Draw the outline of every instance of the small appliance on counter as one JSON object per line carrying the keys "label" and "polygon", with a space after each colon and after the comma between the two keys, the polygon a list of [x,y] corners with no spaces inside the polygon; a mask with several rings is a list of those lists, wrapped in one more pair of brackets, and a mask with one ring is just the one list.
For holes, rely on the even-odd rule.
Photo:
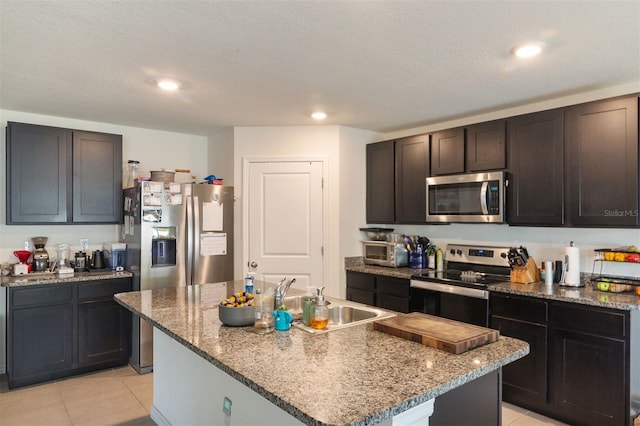
{"label": "small appliance on counter", "polygon": [[110,268],[113,270],[120,271],[124,270],[126,263],[126,251],[127,243],[110,242],[106,242],[108,243],[103,243],[104,259],[105,257],[106,267]]}
{"label": "small appliance on counter", "polygon": [[87,271],[88,267],[87,255],[85,251],[75,252],[74,263],[74,272],[83,272]]}
{"label": "small appliance on counter", "polygon": [[59,244],[57,250],[58,259],[57,260],[57,266],[56,271],[58,275],[63,276],[72,276],[75,270],[71,267],[70,256],[70,249],[68,244]]}
{"label": "small appliance on counter", "polygon": [[90,268],[94,270],[100,270],[105,269],[105,260],[103,251],[99,250],[94,250],[93,254],[89,263]]}
{"label": "small appliance on counter", "polygon": [[30,269],[27,263],[28,260],[31,255],[31,251],[27,250],[15,250],[14,255],[19,259],[19,263],[13,265],[13,275],[21,275],[28,274]]}
{"label": "small appliance on counter", "polygon": [[397,240],[396,235],[392,233],[393,229],[379,228],[359,228],[366,239],[362,240],[363,254],[363,259],[365,264],[391,267],[400,267],[408,265],[408,252],[404,243]]}
{"label": "small appliance on counter", "polygon": [[44,272],[48,270],[49,266],[49,256],[48,252],[44,248],[48,240],[48,237],[33,237],[32,239],[35,249],[33,256],[33,272]]}

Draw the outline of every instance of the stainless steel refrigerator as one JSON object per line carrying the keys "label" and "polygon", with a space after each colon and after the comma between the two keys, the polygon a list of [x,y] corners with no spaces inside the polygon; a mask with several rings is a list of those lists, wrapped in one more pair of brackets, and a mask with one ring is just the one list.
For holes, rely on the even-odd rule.
{"label": "stainless steel refrigerator", "polygon": [[[143,182],[136,187],[124,189],[124,220],[120,230],[121,242],[127,243],[126,269],[133,273],[133,290],[143,290],[219,282],[233,280],[233,217],[234,203],[233,186],[152,182]],[[132,327],[132,343],[130,363],[140,374],[151,372],[153,368],[152,326],[135,315]]]}

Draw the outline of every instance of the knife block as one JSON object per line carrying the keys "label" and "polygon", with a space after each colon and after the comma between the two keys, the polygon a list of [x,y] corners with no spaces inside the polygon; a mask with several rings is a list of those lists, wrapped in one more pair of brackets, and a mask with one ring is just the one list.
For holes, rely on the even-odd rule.
{"label": "knife block", "polygon": [[541,276],[533,257],[529,257],[526,264],[521,267],[513,267],[510,273],[510,280],[513,282],[526,284],[541,281]]}

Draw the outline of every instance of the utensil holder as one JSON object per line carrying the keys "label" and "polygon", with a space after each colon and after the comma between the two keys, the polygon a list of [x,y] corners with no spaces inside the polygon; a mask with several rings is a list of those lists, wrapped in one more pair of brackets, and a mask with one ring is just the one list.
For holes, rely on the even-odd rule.
{"label": "utensil holder", "polygon": [[541,281],[541,276],[533,257],[529,257],[526,264],[521,267],[515,267],[511,269],[510,276],[510,280],[513,282],[526,284]]}

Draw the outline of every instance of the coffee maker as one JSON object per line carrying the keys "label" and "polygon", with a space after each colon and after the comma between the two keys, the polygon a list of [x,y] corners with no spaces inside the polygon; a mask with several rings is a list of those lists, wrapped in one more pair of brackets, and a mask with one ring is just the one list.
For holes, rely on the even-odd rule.
{"label": "coffee maker", "polygon": [[33,237],[32,239],[35,249],[33,253],[33,268],[34,272],[44,272],[48,270],[49,266],[49,256],[48,252],[44,248],[48,240],[48,237]]}

